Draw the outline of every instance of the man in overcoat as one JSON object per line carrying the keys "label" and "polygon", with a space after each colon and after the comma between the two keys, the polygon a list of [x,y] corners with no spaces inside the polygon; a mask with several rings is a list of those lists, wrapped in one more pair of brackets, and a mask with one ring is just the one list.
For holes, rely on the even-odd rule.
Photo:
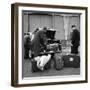
{"label": "man in overcoat", "polygon": [[80,33],[77,29],[75,25],[72,25],[71,28],[72,28],[71,41],[71,53],[74,54],[78,54],[78,48],[80,44]]}
{"label": "man in overcoat", "polygon": [[44,29],[37,31],[34,37],[34,38],[31,43],[31,50],[34,55],[34,57],[37,57],[40,53],[41,51],[42,53],[45,47],[46,39],[46,31],[47,29],[45,27]]}

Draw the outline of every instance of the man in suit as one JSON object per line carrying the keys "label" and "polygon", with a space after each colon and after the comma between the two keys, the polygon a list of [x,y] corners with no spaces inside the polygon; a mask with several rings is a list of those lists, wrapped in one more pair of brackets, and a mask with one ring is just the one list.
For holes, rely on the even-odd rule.
{"label": "man in suit", "polygon": [[71,53],[74,54],[78,54],[78,48],[80,44],[80,32],[77,30],[75,25],[73,25],[71,26],[72,30],[71,43]]}

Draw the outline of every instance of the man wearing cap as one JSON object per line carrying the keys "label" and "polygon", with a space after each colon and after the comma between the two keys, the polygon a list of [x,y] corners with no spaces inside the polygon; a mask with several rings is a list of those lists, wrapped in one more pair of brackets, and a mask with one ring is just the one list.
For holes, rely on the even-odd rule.
{"label": "man wearing cap", "polygon": [[78,30],[77,30],[75,25],[73,25],[71,26],[72,30],[71,43],[71,53],[74,54],[78,54],[78,48],[80,44],[80,34]]}

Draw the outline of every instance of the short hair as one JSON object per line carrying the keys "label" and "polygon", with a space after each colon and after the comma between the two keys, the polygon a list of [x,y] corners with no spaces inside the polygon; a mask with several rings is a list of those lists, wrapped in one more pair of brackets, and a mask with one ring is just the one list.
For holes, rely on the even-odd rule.
{"label": "short hair", "polygon": [[76,25],[72,25],[71,28],[76,27]]}
{"label": "short hair", "polygon": [[44,27],[43,30],[47,30],[47,27]]}
{"label": "short hair", "polygon": [[39,28],[35,28],[37,29],[32,33],[34,34],[38,32],[39,30]]}
{"label": "short hair", "polygon": [[35,32],[39,31],[39,28],[36,28]]}

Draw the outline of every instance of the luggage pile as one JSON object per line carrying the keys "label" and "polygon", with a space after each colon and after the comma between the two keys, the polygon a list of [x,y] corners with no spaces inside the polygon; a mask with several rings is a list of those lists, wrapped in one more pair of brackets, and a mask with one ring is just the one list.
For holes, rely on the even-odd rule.
{"label": "luggage pile", "polygon": [[59,70],[61,70],[65,67],[79,68],[80,66],[80,56],[74,54],[62,55],[61,51],[62,53],[61,41],[59,40],[57,40],[53,37],[55,37],[55,32],[57,31],[47,30],[47,35],[48,39],[47,40],[47,44],[45,48],[45,49],[44,51],[42,46],[41,48],[41,52],[38,56],[33,58],[31,61],[32,65],[31,63],[32,67],[32,72],[34,72],[43,71],[51,68],[52,61],[53,59],[54,64],[54,66],[53,64],[54,69]]}
{"label": "luggage pile", "polygon": [[[50,54],[46,56],[45,55],[41,57],[41,58],[43,62],[38,62],[38,61],[41,61],[39,60],[37,61],[37,60],[34,59],[31,61],[32,62],[32,72],[38,72],[38,71],[48,70],[48,69],[51,69],[51,62],[52,62],[52,59],[54,61],[54,64],[53,67],[54,67],[54,69],[56,69],[56,70],[62,70],[65,67],[66,69],[67,67],[78,68],[80,67],[80,56],[76,55],[69,54],[69,55],[63,55],[63,56],[60,53],[55,53],[55,54],[53,54],[53,57],[50,56]],[[39,66],[42,63],[41,68]],[[47,58],[47,61],[46,61],[46,58]],[[46,62],[44,62],[45,60]],[[45,58],[45,57],[47,57]],[[43,64],[43,63],[45,63]],[[44,67],[42,68],[42,67]],[[44,57],[45,56],[45,57]],[[40,58],[39,58],[40,59]],[[44,58],[45,58],[45,59]]]}

